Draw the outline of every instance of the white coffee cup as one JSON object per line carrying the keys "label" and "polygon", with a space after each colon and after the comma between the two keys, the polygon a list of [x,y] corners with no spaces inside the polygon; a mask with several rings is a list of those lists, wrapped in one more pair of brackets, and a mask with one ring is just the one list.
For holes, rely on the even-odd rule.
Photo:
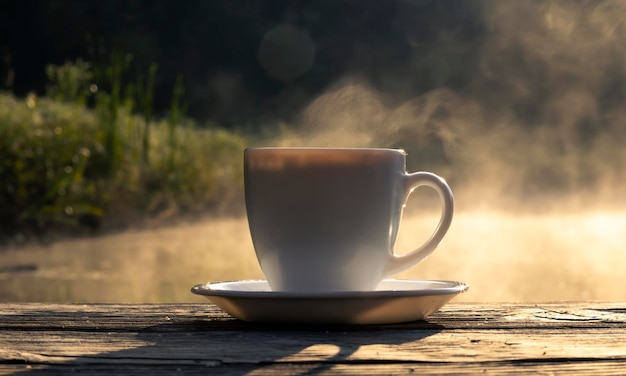
{"label": "white coffee cup", "polygon": [[[250,230],[258,261],[273,291],[319,292],[334,291],[372,291],[385,278],[398,273],[418,263],[434,251],[450,226],[453,214],[453,195],[447,183],[435,174],[427,172],[406,173],[404,150],[367,148],[248,148],[244,153],[245,199]],[[438,225],[431,237],[414,251],[401,256],[395,255],[393,250],[404,205],[411,192],[419,186],[429,186],[439,194],[442,204],[442,214]]]}

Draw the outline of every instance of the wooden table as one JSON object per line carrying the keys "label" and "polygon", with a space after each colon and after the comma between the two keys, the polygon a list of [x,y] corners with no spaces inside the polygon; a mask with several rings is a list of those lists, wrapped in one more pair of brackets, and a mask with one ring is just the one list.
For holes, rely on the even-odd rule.
{"label": "wooden table", "polygon": [[598,375],[626,374],[626,303],[528,304],[449,304],[425,321],[398,325],[353,327],[307,327],[252,324],[233,319],[211,304],[125,305],[19,304],[0,304],[0,374],[65,374],[75,372],[91,374],[289,374],[348,373],[352,374],[439,373],[463,374],[488,373],[578,373]]}

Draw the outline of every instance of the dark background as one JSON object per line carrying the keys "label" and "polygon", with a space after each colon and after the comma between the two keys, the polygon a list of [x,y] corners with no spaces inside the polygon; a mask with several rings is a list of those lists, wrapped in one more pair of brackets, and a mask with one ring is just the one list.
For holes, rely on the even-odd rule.
{"label": "dark background", "polygon": [[[268,122],[293,119],[305,105],[339,79],[349,76],[365,80],[374,88],[397,99],[410,98],[438,87],[446,87],[462,91],[471,89],[470,78],[475,76],[473,65],[486,32],[482,14],[484,3],[475,1],[341,0],[337,1],[243,0],[206,1],[202,0],[117,0],[95,1],[73,0],[0,0],[0,50],[3,87],[21,96],[33,91],[43,95],[46,85],[45,64],[59,64],[79,58],[98,64],[107,64],[112,53],[128,54],[133,60],[129,81],[146,72],[151,63],[157,63],[156,109],[163,111],[168,107],[176,76],[182,73],[189,116],[199,120],[212,120],[226,127],[245,125],[256,127]],[[315,53],[312,65],[302,74],[284,79],[271,77],[259,62],[259,51],[263,36],[280,25],[289,25],[309,36]],[[299,51],[288,52],[287,58],[297,58]],[[443,49],[442,36],[447,38]]]}
{"label": "dark background", "polygon": [[132,83],[144,77],[152,64],[158,65],[155,93],[155,109],[158,116],[167,113],[177,77],[183,77],[185,112],[201,126],[208,124],[256,131],[282,123],[297,126],[302,112],[313,100],[352,79],[372,89],[391,107],[442,88],[479,105],[482,118],[467,121],[484,123],[490,131],[504,122],[524,128],[548,127],[574,136],[576,147],[589,145],[603,133],[619,134],[626,87],[626,34],[623,15],[626,8],[621,1],[593,0],[574,2],[529,0],[314,0],[237,0],[208,1],[141,0],[0,0],[0,87],[22,97],[29,92],[46,93],[46,64],[60,64],[80,58],[98,66],[108,66],[115,54],[133,59],[125,79]]}

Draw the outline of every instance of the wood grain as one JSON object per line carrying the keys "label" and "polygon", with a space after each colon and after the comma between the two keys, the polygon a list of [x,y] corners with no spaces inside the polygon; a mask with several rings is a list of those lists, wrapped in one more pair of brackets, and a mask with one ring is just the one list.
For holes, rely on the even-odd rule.
{"label": "wood grain", "polygon": [[569,373],[626,374],[626,304],[613,303],[495,304],[449,304],[426,321],[384,326],[292,326],[250,324],[233,319],[211,304],[100,305],[46,304],[0,304],[0,374],[29,373],[66,373],[78,371],[90,374],[133,373],[208,373],[214,374],[373,373],[440,373],[469,374],[487,371],[503,373],[556,372]]}

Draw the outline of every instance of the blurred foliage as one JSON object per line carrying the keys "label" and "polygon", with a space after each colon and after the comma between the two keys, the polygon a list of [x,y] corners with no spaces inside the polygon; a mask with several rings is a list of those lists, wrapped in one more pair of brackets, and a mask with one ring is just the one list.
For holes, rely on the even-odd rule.
{"label": "blurred foliage", "polygon": [[[37,234],[52,228],[60,229],[97,228],[104,222],[110,226],[125,226],[137,221],[212,210],[235,210],[240,202],[237,193],[242,186],[241,157],[246,139],[232,132],[209,127],[201,128],[181,115],[179,93],[174,94],[173,116],[147,124],[145,117],[130,112],[129,99],[121,95],[87,91],[92,73],[87,63],[79,62],[49,67],[51,80],[49,86],[50,97],[38,97],[33,93],[22,99],[7,93],[0,93],[0,211],[1,233],[8,234],[21,231]],[[149,135],[150,165],[144,159],[145,131],[149,125],[152,130]],[[89,95],[94,96],[95,108],[91,109],[84,105]]]}

